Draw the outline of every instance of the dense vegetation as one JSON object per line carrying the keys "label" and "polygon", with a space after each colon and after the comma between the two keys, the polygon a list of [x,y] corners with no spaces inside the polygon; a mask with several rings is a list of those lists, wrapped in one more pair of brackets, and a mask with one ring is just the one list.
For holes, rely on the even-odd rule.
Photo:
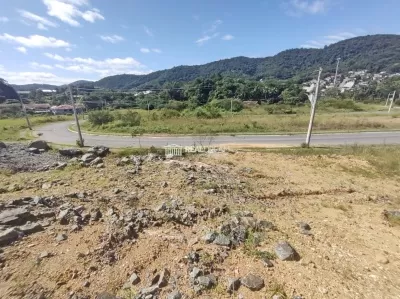
{"label": "dense vegetation", "polygon": [[373,35],[371,36],[357,37],[336,43],[321,49],[293,49],[284,51],[272,57],[258,58],[239,57],[217,61],[203,65],[191,66],[180,66],[146,75],[117,75],[104,78],[94,83],[94,85],[103,88],[117,89],[150,88],[159,87],[172,82],[188,82],[200,78],[205,78],[215,74],[220,74],[224,76],[246,78],[258,80],[263,79],[286,79],[293,78],[302,81],[313,77],[312,73],[319,67],[323,67],[326,75],[332,74],[335,69],[337,57],[342,57],[341,71],[346,72],[352,70],[366,69],[372,72],[388,71],[393,72],[400,72],[400,35]]}
{"label": "dense vegetation", "polygon": [[4,79],[0,78],[0,103],[4,102],[7,99],[18,99],[18,95],[12,86],[9,85]]}

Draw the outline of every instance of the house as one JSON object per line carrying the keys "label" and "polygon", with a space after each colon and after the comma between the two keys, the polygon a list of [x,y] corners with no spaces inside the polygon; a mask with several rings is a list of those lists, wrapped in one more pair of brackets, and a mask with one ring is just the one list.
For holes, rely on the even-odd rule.
{"label": "house", "polygon": [[[55,115],[66,115],[73,114],[73,107],[70,105],[61,105],[59,106],[54,106],[50,108],[51,112]],[[83,112],[83,107],[81,106],[76,106],[76,111],[78,114]]]}
{"label": "house", "polygon": [[51,113],[50,107],[51,108],[49,104],[31,104],[29,105],[25,105],[26,110],[27,112],[31,112],[36,114],[40,114]]}

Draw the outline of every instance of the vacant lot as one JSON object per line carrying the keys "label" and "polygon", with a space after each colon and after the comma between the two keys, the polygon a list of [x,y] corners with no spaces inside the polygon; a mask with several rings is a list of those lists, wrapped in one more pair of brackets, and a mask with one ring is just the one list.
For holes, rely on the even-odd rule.
{"label": "vacant lot", "polygon": [[[37,215],[35,222],[43,225],[43,231],[33,233],[3,247],[0,256],[0,294],[6,298],[70,298],[93,298],[102,291],[125,298],[144,298],[143,294],[154,289],[153,298],[164,298],[173,291],[180,291],[187,298],[271,298],[279,293],[282,298],[382,298],[400,298],[400,228],[396,217],[383,216],[384,211],[400,210],[399,147],[345,147],[347,148],[287,149],[196,155],[174,160],[159,160],[151,156],[120,161],[120,157],[111,155],[104,159],[105,168],[70,166],[64,169],[38,173],[0,174],[0,213],[17,208],[24,208]],[[286,241],[298,252],[285,262],[276,253],[276,243]],[[242,278],[242,286],[231,294],[226,291],[228,278]],[[251,273],[264,281],[251,291],[244,277]],[[213,238],[209,232],[217,232],[219,240],[209,243]]]}
{"label": "vacant lot", "polygon": [[[85,131],[95,132],[125,134],[208,134],[265,133],[297,133],[306,131],[309,123],[309,106],[293,107],[282,105],[265,105],[265,106],[248,109],[232,114],[225,112],[221,113],[216,117],[209,118],[196,116],[192,114],[168,110],[151,111],[135,110],[141,116],[140,125],[130,125],[119,117],[128,111],[121,110],[109,113],[115,116],[114,121],[100,125],[94,125],[88,122],[84,123],[82,127]],[[400,129],[400,113],[395,110],[389,115],[382,111],[377,110],[383,108],[376,105],[352,104],[355,106],[340,108],[321,105],[317,111],[314,129],[318,131],[336,131],[385,130]]]}

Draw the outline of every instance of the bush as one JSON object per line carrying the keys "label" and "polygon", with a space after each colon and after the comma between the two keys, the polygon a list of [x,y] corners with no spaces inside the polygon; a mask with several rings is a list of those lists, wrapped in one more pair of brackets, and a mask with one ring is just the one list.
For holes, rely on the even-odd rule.
{"label": "bush", "polygon": [[113,115],[108,111],[104,110],[99,110],[97,111],[93,111],[89,112],[88,116],[88,120],[92,125],[97,126],[98,126],[112,122],[114,119]]}
{"label": "bush", "polygon": [[125,124],[128,126],[139,126],[141,122],[141,117],[139,113],[135,111],[129,110],[121,114],[120,119],[124,124]]}
{"label": "bush", "polygon": [[241,112],[239,111],[243,110],[244,106],[242,101],[235,99],[234,100],[228,99],[225,99],[221,100],[214,100],[209,104],[220,109],[222,109],[226,111],[231,111],[231,101],[232,103],[232,111],[235,112]]}
{"label": "bush", "polygon": [[165,119],[176,118],[181,116],[180,112],[176,110],[166,109],[162,109],[160,112],[160,117],[161,119]]}
{"label": "bush", "polygon": [[174,100],[170,100],[164,107],[171,110],[182,111],[188,107],[186,106],[188,106],[186,102],[183,102]]}
{"label": "bush", "polygon": [[186,110],[186,114],[190,116],[194,116],[198,118],[202,118],[211,119],[218,118],[222,117],[220,109],[215,107],[216,106],[208,105],[207,106],[199,107],[191,111]]}
{"label": "bush", "polygon": [[354,111],[363,111],[363,110],[358,104],[351,100],[331,99],[327,100],[322,100],[319,104],[323,107],[328,107],[336,109],[340,109]]}

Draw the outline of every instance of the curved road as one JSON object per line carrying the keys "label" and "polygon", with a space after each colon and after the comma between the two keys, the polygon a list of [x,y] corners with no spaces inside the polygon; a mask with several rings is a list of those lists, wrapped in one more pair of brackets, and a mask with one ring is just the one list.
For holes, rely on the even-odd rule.
{"label": "curved road", "polygon": [[[233,136],[225,135],[209,137],[193,136],[160,136],[156,137],[150,136],[141,136],[140,141],[141,146],[150,146],[161,147],[170,144],[176,144],[184,146],[190,146],[194,144],[201,145],[207,145],[211,144],[216,145],[252,145],[297,146],[305,141],[305,134],[297,135],[237,135]],[[312,145],[335,145],[358,144],[400,144],[400,132],[393,131],[391,132],[371,132],[349,133],[337,133],[315,134],[311,138]],[[54,143],[70,145],[75,145],[79,134],[68,131],[68,127],[74,122],[69,121],[65,122],[52,123],[36,128],[35,131],[42,134],[41,139]],[[133,146],[139,146],[139,139],[128,136],[97,135],[83,134],[86,146],[103,145],[113,148],[117,148]]]}

